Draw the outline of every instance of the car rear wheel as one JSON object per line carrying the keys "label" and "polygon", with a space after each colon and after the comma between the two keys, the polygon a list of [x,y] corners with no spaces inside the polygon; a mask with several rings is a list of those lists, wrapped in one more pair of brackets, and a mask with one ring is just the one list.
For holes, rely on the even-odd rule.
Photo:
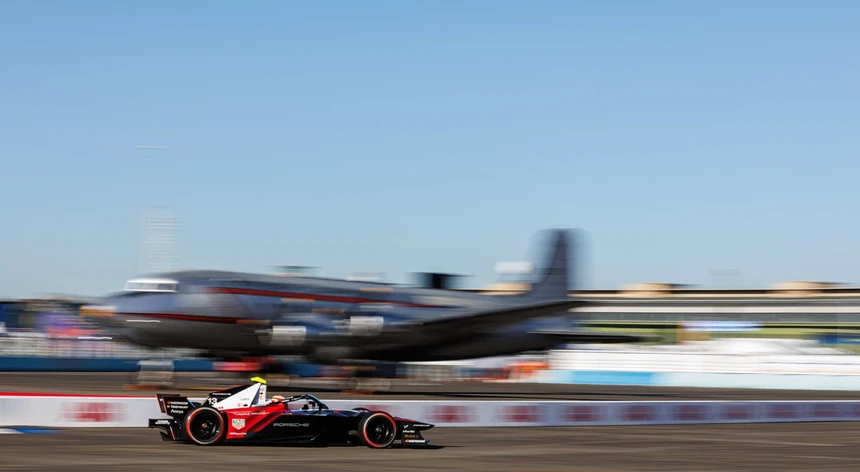
{"label": "car rear wheel", "polygon": [[197,445],[213,445],[222,441],[226,435],[226,427],[224,417],[221,412],[210,407],[201,407],[190,412],[185,421],[185,428],[188,438]]}
{"label": "car rear wheel", "polygon": [[361,443],[370,448],[385,448],[392,444],[395,439],[397,431],[397,425],[393,418],[388,414],[384,412],[374,412],[362,418],[359,424],[359,436]]}

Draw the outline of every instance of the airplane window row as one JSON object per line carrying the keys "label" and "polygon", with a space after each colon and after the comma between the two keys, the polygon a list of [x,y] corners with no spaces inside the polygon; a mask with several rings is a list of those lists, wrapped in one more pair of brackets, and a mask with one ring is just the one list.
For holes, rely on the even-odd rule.
{"label": "airplane window row", "polygon": [[139,291],[162,292],[176,292],[178,287],[178,283],[150,282],[144,282],[129,281],[126,284],[124,289],[128,291]]}

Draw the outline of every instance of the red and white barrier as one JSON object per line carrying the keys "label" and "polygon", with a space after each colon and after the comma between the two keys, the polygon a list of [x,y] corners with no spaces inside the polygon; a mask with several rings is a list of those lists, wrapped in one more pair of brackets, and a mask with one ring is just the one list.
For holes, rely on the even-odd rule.
{"label": "red and white barrier", "polygon": [[[490,401],[426,401],[420,400],[381,401],[367,400],[327,400],[328,407],[339,409],[362,407],[389,412],[393,415],[429,422],[441,427],[584,426],[594,425],[697,424],[832,421],[860,421],[860,401],[714,401],[652,402]],[[148,419],[167,417],[160,412],[154,397],[84,396],[42,394],[8,395],[0,396],[0,426],[85,427],[146,427]]]}
{"label": "red and white barrier", "polygon": [[24,396],[0,396],[0,426],[88,427],[130,427],[147,426],[149,418],[158,418],[163,416],[159,409],[154,397],[88,396],[56,395],[28,395]]}

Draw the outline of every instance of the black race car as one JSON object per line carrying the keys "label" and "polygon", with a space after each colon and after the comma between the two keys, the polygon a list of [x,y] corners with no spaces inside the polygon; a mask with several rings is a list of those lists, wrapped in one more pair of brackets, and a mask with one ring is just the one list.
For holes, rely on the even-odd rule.
{"label": "black race car", "polygon": [[[385,412],[358,408],[347,410],[332,410],[313,395],[305,394],[288,397],[275,396],[266,401],[266,382],[260,378],[252,378],[253,383],[213,392],[200,404],[180,395],[156,394],[160,410],[172,418],[149,419],[149,427],[160,430],[162,440],[189,442],[202,446],[234,442],[262,441],[307,444],[347,443],[375,448],[385,448],[397,441],[404,445],[421,445],[429,443],[420,433],[435,425],[393,416]],[[290,405],[299,403],[301,407],[294,409]]]}

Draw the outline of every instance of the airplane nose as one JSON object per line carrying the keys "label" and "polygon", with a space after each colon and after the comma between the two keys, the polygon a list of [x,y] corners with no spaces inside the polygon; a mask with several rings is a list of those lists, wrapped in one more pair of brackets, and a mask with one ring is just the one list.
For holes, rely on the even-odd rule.
{"label": "airplane nose", "polygon": [[79,315],[87,317],[109,317],[114,315],[115,311],[115,307],[107,305],[84,305],[79,308]]}

